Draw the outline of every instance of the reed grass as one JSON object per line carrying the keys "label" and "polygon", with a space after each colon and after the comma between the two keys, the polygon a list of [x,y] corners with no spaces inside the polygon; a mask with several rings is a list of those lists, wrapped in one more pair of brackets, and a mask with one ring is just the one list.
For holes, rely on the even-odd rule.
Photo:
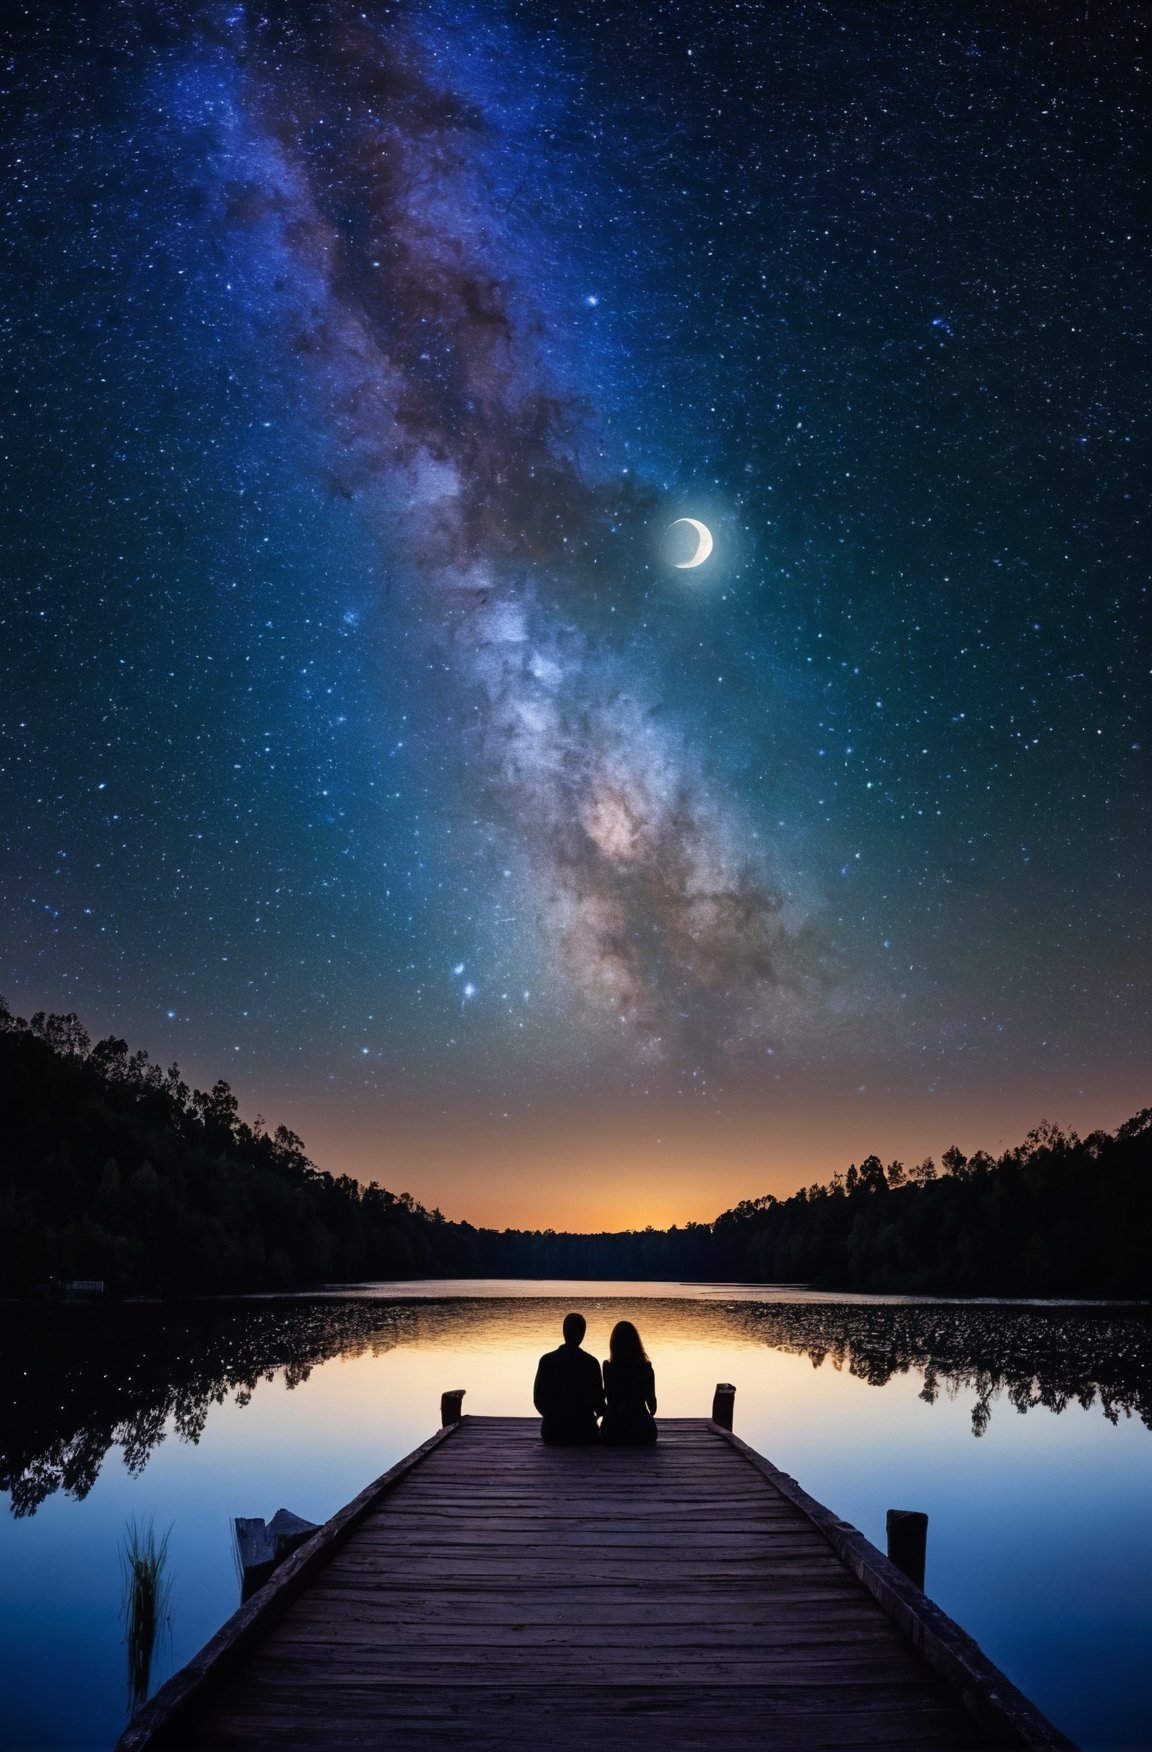
{"label": "reed grass", "polygon": [[119,1552],[124,1585],[123,1606],[130,1700],[133,1708],[145,1701],[149,1692],[152,1666],[158,1633],[169,1624],[172,1582],[165,1573],[171,1526],[158,1543],[153,1520],[142,1526],[133,1519],[128,1524]]}

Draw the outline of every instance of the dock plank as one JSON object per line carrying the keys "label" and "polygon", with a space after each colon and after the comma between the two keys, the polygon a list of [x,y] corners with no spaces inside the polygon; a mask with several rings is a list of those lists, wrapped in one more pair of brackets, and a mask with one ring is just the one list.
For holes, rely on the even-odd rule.
{"label": "dock plank", "polygon": [[[914,1752],[1017,1744],[1053,1752],[1070,1745],[985,1665],[1023,1710],[988,1701],[980,1663],[932,1662],[942,1613],[921,1637],[907,1624],[908,1598],[885,1572],[862,1580],[857,1548],[838,1553],[839,1521],[823,1526],[798,1488],[707,1419],[660,1421],[661,1441],[651,1450],[548,1449],[534,1420],[465,1418],[382,1479],[298,1553],[209,1648],[198,1675],[176,1676],[121,1741],[122,1752],[168,1746],[203,1752],[440,1747],[632,1750],[641,1739],[675,1752],[724,1747],[727,1752],[836,1752],[865,1747]],[[953,1625],[961,1655],[974,1648]]]}

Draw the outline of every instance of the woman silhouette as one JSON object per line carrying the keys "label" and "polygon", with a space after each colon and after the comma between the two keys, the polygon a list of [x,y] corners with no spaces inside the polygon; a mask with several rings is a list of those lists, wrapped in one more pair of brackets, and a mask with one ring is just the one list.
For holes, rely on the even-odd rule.
{"label": "woman silhouette", "polygon": [[630,1321],[622,1320],[615,1325],[610,1336],[610,1357],[602,1363],[607,1408],[601,1428],[602,1441],[614,1445],[653,1444],[658,1439],[654,1417],[657,1407],[654,1372],[636,1327]]}

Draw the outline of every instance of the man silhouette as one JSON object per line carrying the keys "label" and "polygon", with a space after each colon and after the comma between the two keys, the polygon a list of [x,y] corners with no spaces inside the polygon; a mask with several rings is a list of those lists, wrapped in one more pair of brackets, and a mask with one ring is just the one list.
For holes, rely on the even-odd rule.
{"label": "man silhouette", "polygon": [[564,1344],[540,1358],[533,1390],[534,1404],[542,1417],[541,1436],[545,1442],[561,1445],[592,1443],[598,1439],[598,1419],[606,1409],[600,1367],[594,1358],[580,1347],[586,1331],[586,1321],[580,1313],[570,1312],[563,1321]]}

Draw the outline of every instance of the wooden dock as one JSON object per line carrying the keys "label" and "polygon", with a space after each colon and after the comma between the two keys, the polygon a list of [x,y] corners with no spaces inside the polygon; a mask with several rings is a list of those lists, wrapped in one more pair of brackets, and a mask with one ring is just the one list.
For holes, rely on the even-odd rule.
{"label": "wooden dock", "polygon": [[877,1550],[719,1424],[710,1420],[661,1420],[659,1444],[650,1449],[548,1449],[534,1419],[467,1417],[449,1424],[320,1529],[238,1612],[198,1657],[165,1685],[120,1739],[118,1752],[164,1747],[326,1752],[341,1748],[684,1748],[768,1749],[883,1748],[905,1752],[997,1746],[1067,1749],[1072,1745],[987,1660],[974,1643]]}

